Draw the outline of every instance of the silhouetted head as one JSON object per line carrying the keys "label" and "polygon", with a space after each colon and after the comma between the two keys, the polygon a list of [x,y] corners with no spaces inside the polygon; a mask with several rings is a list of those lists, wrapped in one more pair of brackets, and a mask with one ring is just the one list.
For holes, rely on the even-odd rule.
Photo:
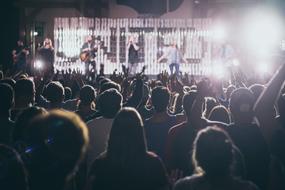
{"label": "silhouetted head", "polygon": [[47,85],[46,90],[46,94],[47,100],[48,100],[52,103],[62,103],[64,99],[64,89],[61,83],[57,81],[52,81],[54,82],[51,82]]}
{"label": "silhouetted head", "polygon": [[106,76],[98,76],[96,79],[96,83],[100,84],[98,85],[100,86],[107,82],[112,81],[110,79],[105,77]]}
{"label": "silhouetted head", "polygon": [[229,104],[230,111],[233,117],[234,122],[237,123],[244,124],[248,124],[252,122],[253,120],[253,108],[255,101],[254,96],[252,92],[246,88],[239,88],[232,92],[230,100],[230,106]]}
{"label": "silhouetted head", "polygon": [[112,89],[107,90],[100,94],[97,105],[98,105],[99,112],[101,113],[103,117],[108,118],[114,118],[115,116],[122,107],[122,104],[123,98],[121,94],[118,90],[112,88]]}
{"label": "silhouetted head", "polygon": [[27,164],[31,179],[32,189],[63,189],[65,182],[68,178],[75,170],[84,157],[89,141],[87,128],[85,124],[75,113],[61,110],[55,110],[38,117],[28,126],[27,135],[27,143],[26,156]]}
{"label": "silhouetted head", "polygon": [[100,94],[109,89],[113,88],[119,91],[120,93],[121,89],[121,86],[118,84],[112,81],[108,81],[110,82],[107,82],[101,85],[100,90]]}
{"label": "silhouetted head", "polygon": [[253,93],[255,100],[256,101],[259,97],[265,88],[264,85],[258,84],[253,84],[255,85],[251,85],[249,88]]}
{"label": "silhouetted head", "polygon": [[83,105],[90,105],[95,99],[95,90],[92,86],[88,85],[86,85],[82,87],[80,91],[80,104]]}
{"label": "silhouetted head", "polygon": [[197,91],[195,90],[191,90],[183,96],[182,105],[183,103],[183,110],[185,111],[187,118],[190,118],[191,114],[191,109],[192,111],[193,104],[195,100],[197,95]]}
{"label": "silhouetted head", "polygon": [[1,189],[6,190],[10,189],[13,190],[28,190],[28,178],[26,170],[24,166],[24,164],[17,152],[10,148],[4,145],[0,145],[0,185]]}
{"label": "silhouetted head", "polygon": [[212,121],[217,121],[222,122],[228,124],[230,124],[230,116],[228,111],[224,106],[218,105],[219,106],[215,106],[211,111],[209,115],[209,118],[208,119]]}
{"label": "silhouetted head", "polygon": [[9,110],[12,108],[14,100],[14,94],[13,90],[11,86],[7,84],[0,84],[0,115],[5,114],[7,114],[7,118],[9,115]]}
{"label": "silhouetted head", "polygon": [[27,104],[33,105],[35,100],[35,85],[33,81],[31,79],[25,78],[26,79],[21,79],[16,82],[14,90],[15,92],[15,101],[16,107],[19,103],[20,104],[24,105],[22,104],[29,105]]}
{"label": "silhouetted head", "polygon": [[27,73],[24,73],[20,75],[19,78],[20,79],[27,79],[29,77]]}
{"label": "silhouetted head", "polygon": [[215,98],[211,97],[206,97],[205,100],[204,105],[204,109],[203,116],[206,118],[208,118],[209,114],[214,107],[217,106],[217,102]]}
{"label": "silhouetted head", "polygon": [[18,117],[17,118],[14,129],[13,134],[13,139],[14,141],[25,140],[27,135],[27,128],[32,120],[36,117],[39,116],[49,113],[43,108],[34,106],[32,107],[30,107],[22,111]]}
{"label": "silhouetted head", "polygon": [[146,145],[142,119],[138,112],[133,108],[126,107],[121,110],[116,116],[113,122],[109,138],[107,150],[107,156],[117,160],[117,162],[123,161],[125,166],[134,162],[138,159],[142,159],[142,158],[146,153]]}
{"label": "silhouetted head", "polygon": [[237,88],[233,85],[229,85],[226,90],[225,92],[226,96],[226,99],[229,100],[232,92]]}
{"label": "silhouetted head", "polygon": [[231,170],[231,166],[233,162],[233,144],[230,138],[226,132],[219,128],[215,127],[208,127],[200,131],[199,132],[194,142],[193,157],[192,156],[193,163],[197,172],[201,172],[210,178],[222,177],[230,175]]}
{"label": "silhouetted head", "polygon": [[157,113],[165,112],[167,109],[169,103],[170,97],[170,93],[168,89],[165,87],[160,86],[156,87],[152,90],[151,97],[152,104],[154,108]]}
{"label": "silhouetted head", "polygon": [[68,87],[64,87],[64,93],[65,99],[64,100],[66,101],[72,99],[72,92],[71,88]]}
{"label": "silhouetted head", "polygon": [[8,78],[4,78],[6,79],[2,79],[0,82],[0,84],[4,84],[3,83],[5,84],[9,84],[14,90],[16,82],[14,79]]}

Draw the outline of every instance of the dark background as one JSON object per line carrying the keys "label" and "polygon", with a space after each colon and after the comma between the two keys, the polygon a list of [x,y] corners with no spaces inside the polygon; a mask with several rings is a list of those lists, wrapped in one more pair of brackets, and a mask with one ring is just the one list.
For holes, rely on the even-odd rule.
{"label": "dark background", "polygon": [[[12,63],[11,57],[11,53],[12,49],[16,46],[16,43],[19,38],[20,11],[18,7],[16,7],[16,0],[0,0],[0,13],[1,25],[0,29],[1,33],[0,50],[0,69],[5,69],[11,65]],[[141,14],[148,14],[156,16],[163,15],[166,11],[166,0],[117,0],[118,4],[129,6],[133,8]],[[285,0],[251,0],[254,1],[260,1],[265,2],[269,5],[270,4],[275,6],[280,12],[285,19]],[[169,11],[173,11],[179,7],[184,0],[169,0]],[[203,2],[210,2],[214,4],[215,0],[199,0],[201,6]],[[62,1],[60,0],[49,0],[52,1]],[[100,0],[93,0],[96,1],[102,1]]]}
{"label": "dark background", "polygon": [[0,10],[1,25],[0,29],[1,33],[0,52],[0,66],[3,70],[4,69],[12,63],[11,56],[11,51],[16,44],[17,40],[19,37],[19,10],[15,5],[15,0],[8,0],[6,1],[1,1]]}
{"label": "dark background", "polygon": [[[141,14],[149,14],[160,15],[166,12],[167,5],[166,4],[166,0],[117,0],[117,3],[120,4],[129,6],[133,8]],[[169,11],[173,11],[178,8],[183,1],[184,0],[170,0],[169,3]]]}

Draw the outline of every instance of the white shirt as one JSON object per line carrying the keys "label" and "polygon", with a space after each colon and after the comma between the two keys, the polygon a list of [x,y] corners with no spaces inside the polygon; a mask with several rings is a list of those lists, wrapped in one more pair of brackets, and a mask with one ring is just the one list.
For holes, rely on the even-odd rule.
{"label": "white shirt", "polygon": [[178,49],[174,47],[170,46],[167,51],[167,55],[168,63],[170,64],[175,63],[179,64],[181,59],[181,55]]}

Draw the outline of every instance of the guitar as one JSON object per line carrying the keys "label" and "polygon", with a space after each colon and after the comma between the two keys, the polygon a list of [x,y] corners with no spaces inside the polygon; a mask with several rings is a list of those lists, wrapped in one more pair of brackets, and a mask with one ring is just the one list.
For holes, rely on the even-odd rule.
{"label": "guitar", "polygon": [[92,61],[92,58],[93,60],[95,56],[96,58],[96,53],[102,43],[100,41],[96,41],[94,46],[92,47],[94,48],[87,48],[83,49],[79,56],[81,61],[83,62]]}
{"label": "guitar", "polygon": [[86,61],[90,60],[90,53],[91,55],[90,51],[84,51],[80,53],[80,57],[79,55],[81,61],[84,62],[88,62]]}

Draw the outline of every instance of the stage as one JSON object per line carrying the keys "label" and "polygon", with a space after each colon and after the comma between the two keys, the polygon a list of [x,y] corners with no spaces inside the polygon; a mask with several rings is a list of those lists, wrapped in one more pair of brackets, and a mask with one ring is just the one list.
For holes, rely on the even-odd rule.
{"label": "stage", "polygon": [[121,72],[122,65],[128,66],[127,45],[130,37],[134,37],[139,47],[139,61],[137,70],[141,70],[142,66],[146,66],[145,74],[150,75],[155,75],[165,70],[169,72],[169,66],[165,60],[158,64],[157,59],[164,53],[167,46],[174,42],[176,43],[183,56],[188,61],[180,63],[180,70],[183,74],[186,72],[191,75],[205,75],[211,71],[212,60],[213,42],[212,44],[213,31],[211,31],[211,19],[153,19],[149,18],[145,19],[125,19],[89,18],[77,17],[75,18],[56,18],[54,22],[54,32],[55,62],[54,66],[56,71],[60,71],[64,73],[75,71],[84,74],[86,70],[85,65],[79,58],[80,50],[88,35],[92,36],[101,44],[96,53],[96,70],[99,71],[100,64],[104,64],[104,74],[111,74],[116,69]]}

